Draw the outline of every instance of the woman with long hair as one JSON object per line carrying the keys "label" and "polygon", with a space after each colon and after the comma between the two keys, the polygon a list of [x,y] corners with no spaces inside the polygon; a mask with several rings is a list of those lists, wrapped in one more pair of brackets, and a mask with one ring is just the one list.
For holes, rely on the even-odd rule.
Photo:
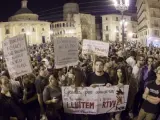
{"label": "woman with long hair", "polygon": [[61,120],[61,115],[60,115],[62,111],[62,98],[61,89],[59,87],[57,78],[55,78],[52,74],[49,78],[49,83],[45,88],[43,92],[43,100],[46,105],[46,115],[48,119],[49,120]]}
{"label": "woman with long hair", "polygon": [[[124,87],[122,86],[128,84],[128,81],[126,75],[125,68],[123,67],[119,67],[118,69],[117,67],[116,74],[116,80],[115,80],[113,85],[116,85],[121,88],[122,87]],[[112,116],[112,120],[121,120],[121,112],[115,112],[117,113],[113,113]]]}

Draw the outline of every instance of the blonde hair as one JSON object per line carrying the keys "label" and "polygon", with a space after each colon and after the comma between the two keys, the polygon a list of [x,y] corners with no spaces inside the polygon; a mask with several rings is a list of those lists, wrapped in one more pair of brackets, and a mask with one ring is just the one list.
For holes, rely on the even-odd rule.
{"label": "blonde hair", "polygon": [[0,79],[0,86],[2,83],[2,79],[9,80],[7,76],[1,76]]}
{"label": "blonde hair", "polygon": [[160,72],[160,66],[158,67],[157,68],[155,71],[157,74],[159,70]]}

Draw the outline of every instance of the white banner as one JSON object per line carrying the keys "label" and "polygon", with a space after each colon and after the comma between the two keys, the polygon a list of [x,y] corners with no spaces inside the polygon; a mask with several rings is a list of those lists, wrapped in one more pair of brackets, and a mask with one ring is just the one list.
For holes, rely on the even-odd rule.
{"label": "white banner", "polygon": [[98,87],[94,88],[90,87],[83,87],[85,88],[79,87],[75,89],[70,87],[62,87],[63,105],[64,110],[66,113],[81,114],[99,114],[115,112],[121,111],[125,110],[127,103],[128,96],[128,92],[129,86],[127,85],[124,86],[120,88],[116,87],[118,86],[106,87]]}
{"label": "white banner", "polygon": [[83,54],[94,54],[100,56],[107,56],[108,58],[109,48],[109,43],[99,41],[95,40],[83,40],[82,53]]}
{"label": "white banner", "polygon": [[69,66],[74,66],[78,64],[78,59],[79,61],[78,54],[78,39],[73,37],[67,38],[67,37],[65,38],[56,38],[58,39],[54,40],[54,44],[55,60],[55,68],[61,68]]}
{"label": "white banner", "polygon": [[29,58],[26,42],[26,36],[24,35],[17,35],[19,36],[15,36],[15,37],[4,40],[2,44],[3,44],[3,47],[4,57],[6,61],[7,66],[10,76],[10,77],[14,78],[27,74],[32,73],[32,69],[30,61],[30,56]]}

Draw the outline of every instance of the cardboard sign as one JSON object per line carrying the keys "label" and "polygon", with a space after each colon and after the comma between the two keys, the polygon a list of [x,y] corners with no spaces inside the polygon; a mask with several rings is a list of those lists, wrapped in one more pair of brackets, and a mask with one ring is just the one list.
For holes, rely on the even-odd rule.
{"label": "cardboard sign", "polygon": [[115,112],[121,111],[125,110],[127,103],[128,96],[128,92],[129,86],[127,85],[124,86],[120,88],[116,87],[118,86],[108,87],[110,88],[104,87],[98,87],[94,88],[90,87],[83,87],[85,88],[79,87],[75,89],[70,87],[62,87],[63,105],[64,110],[66,113],[81,114],[99,114]]}
{"label": "cardboard sign", "polygon": [[82,53],[83,54],[92,54],[93,55],[94,54],[100,56],[104,56],[108,57],[109,49],[109,43],[99,41],[93,40],[83,40]]}
{"label": "cardboard sign", "polygon": [[69,37],[71,38],[56,38],[58,39],[54,40],[54,44],[55,60],[55,68],[57,68],[57,69],[69,66],[73,66],[77,65],[79,60],[78,55],[79,51],[78,53],[78,39],[73,37]]}
{"label": "cardboard sign", "polygon": [[4,57],[6,61],[7,66],[10,76],[10,77],[14,78],[27,74],[32,73],[32,69],[30,61],[30,56],[29,58],[27,47],[26,40],[26,36],[24,35],[20,35],[16,36],[12,38],[7,39],[3,41],[3,47]]}

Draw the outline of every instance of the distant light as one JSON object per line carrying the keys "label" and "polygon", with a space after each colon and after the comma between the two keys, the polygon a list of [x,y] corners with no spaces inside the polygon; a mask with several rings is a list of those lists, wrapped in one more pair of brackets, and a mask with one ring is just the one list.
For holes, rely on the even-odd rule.
{"label": "distant light", "polygon": [[27,35],[31,35],[31,32],[29,31],[26,32]]}
{"label": "distant light", "polygon": [[49,31],[49,34],[53,34],[53,31]]}
{"label": "distant light", "polygon": [[134,33],[130,32],[128,33],[129,37],[132,37],[134,35],[132,34]]}
{"label": "distant light", "polygon": [[129,0],[125,0],[125,5],[128,6],[129,6]]}

